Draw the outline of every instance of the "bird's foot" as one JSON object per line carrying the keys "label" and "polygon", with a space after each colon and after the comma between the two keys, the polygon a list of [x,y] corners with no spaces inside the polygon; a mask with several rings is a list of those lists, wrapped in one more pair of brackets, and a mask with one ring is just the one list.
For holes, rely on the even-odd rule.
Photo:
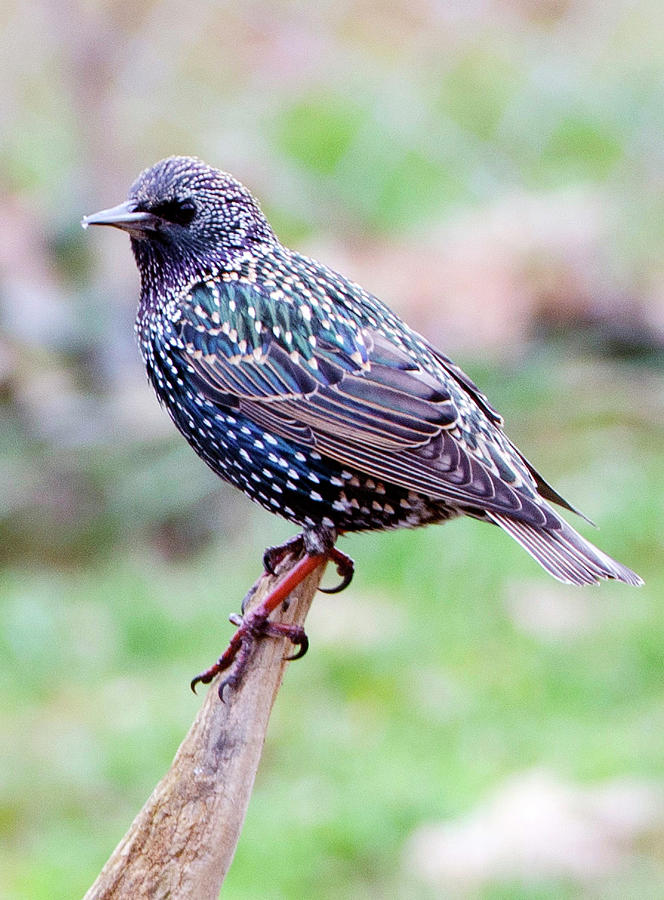
{"label": "bird's foot", "polygon": [[206,670],[195,677],[191,682],[192,691],[196,692],[196,687],[199,683],[208,684],[220,673],[230,668],[231,670],[225,679],[221,681],[218,690],[219,697],[223,701],[225,688],[233,689],[240,683],[246,670],[255,641],[263,637],[286,637],[299,649],[292,655],[285,658],[289,660],[299,659],[307,652],[309,640],[302,626],[271,622],[263,610],[264,603],[243,617],[232,613],[229,620],[238,627],[227,648],[220,658]]}
{"label": "bird's foot", "polygon": [[266,549],[263,556],[263,567],[267,574],[274,575],[277,567],[287,555],[292,553],[297,559],[305,553],[312,555],[323,552],[336,565],[338,573],[342,580],[339,584],[331,588],[318,587],[321,592],[329,594],[339,593],[349,586],[354,574],[354,563],[352,558],[338,549],[324,536],[321,541],[321,532],[312,533],[306,532],[289,539],[283,543]]}
{"label": "bird's foot", "polygon": [[226,678],[220,683],[218,692],[222,701],[225,687],[236,687],[241,681],[248,664],[255,641],[266,636],[287,638],[298,648],[297,652],[286,658],[290,660],[301,658],[308,650],[308,639],[304,630],[301,626],[269,621],[270,614],[280,605],[284,604],[294,589],[322,563],[328,560],[334,561],[343,580],[332,592],[343,589],[350,583],[354,569],[352,560],[334,547],[335,534],[323,529],[315,532],[306,532],[278,547],[268,549],[264,556],[264,565],[268,574],[278,574],[275,570],[289,555],[293,555],[297,561],[257,607],[245,612],[245,607],[255,592],[256,586],[247,594],[242,605],[243,616],[232,615],[229,620],[238,627],[223,655],[209,668],[194,678],[191,683],[193,691],[198,683],[209,684],[217,674],[230,670]]}
{"label": "bird's foot", "polygon": [[303,534],[298,534],[288,539],[281,544],[266,548],[264,552],[262,561],[264,570],[268,575],[275,575],[278,566],[285,558],[289,554],[293,555],[296,559],[302,556],[305,551]]}

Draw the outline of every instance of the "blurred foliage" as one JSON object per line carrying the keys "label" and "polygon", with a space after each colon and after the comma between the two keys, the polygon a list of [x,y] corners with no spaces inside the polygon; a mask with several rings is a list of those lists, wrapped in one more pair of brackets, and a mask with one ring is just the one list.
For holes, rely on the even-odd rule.
{"label": "blurred foliage", "polygon": [[[514,772],[541,765],[584,784],[620,775],[663,779],[662,664],[663,405],[664,86],[663,7],[659,2],[382,3],[378,2],[199,4],[184,16],[180,3],[158,0],[133,7],[110,0],[42,0],[30,6],[9,0],[2,9],[0,144],[0,700],[4,713],[0,775],[0,895],[16,898],[70,898],[83,892],[169,762],[197,706],[186,688],[190,677],[218,654],[231,631],[225,620],[255,576],[262,548],[291,532],[214,479],[175,433],[147,387],[131,332],[138,282],[124,236],[81,233],[80,215],[120,201],[140,168],[172,153],[195,153],[237,174],[254,190],[280,235],[371,287],[462,362],[506,415],[510,434],[550,480],[603,527],[597,543],[644,575],[648,586],[637,592],[610,585],[584,593],[551,583],[507,537],[470,521],[427,531],[348,538],[359,572],[347,594],[317,601],[309,622],[312,652],[289,670],[283,692],[296,702],[277,703],[249,816],[223,896],[238,898],[438,896],[408,868],[407,840],[422,823],[460,817]],[[475,890],[482,897],[658,896],[664,892],[661,831],[628,848],[609,875],[584,882],[565,874],[519,879],[490,877]]]}

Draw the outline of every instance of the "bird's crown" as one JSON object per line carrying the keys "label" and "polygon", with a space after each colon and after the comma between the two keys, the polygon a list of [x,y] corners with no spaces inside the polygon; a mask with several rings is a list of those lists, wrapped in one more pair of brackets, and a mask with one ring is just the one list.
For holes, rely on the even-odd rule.
{"label": "bird's crown", "polygon": [[130,189],[129,200],[137,211],[153,215],[155,228],[144,229],[142,235],[148,239],[158,237],[184,238],[184,229],[202,241],[209,241],[211,246],[221,240],[240,246],[245,241],[273,239],[272,231],[250,191],[231,175],[208,165],[196,157],[173,156],[160,161],[140,174]]}

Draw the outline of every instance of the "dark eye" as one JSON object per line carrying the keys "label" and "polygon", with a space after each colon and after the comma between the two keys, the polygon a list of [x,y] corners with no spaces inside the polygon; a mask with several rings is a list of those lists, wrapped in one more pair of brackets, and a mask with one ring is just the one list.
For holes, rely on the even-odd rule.
{"label": "dark eye", "polygon": [[174,199],[164,201],[152,207],[150,212],[162,219],[174,224],[185,226],[191,223],[196,214],[196,206],[193,200],[187,198],[182,200]]}

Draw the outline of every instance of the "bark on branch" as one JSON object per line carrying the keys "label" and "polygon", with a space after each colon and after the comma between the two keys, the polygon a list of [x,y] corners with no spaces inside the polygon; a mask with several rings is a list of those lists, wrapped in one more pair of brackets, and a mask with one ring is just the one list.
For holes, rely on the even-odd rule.
{"label": "bark on branch", "polygon": [[[216,900],[234,854],[253,787],[271,710],[286,666],[285,658],[293,649],[288,640],[269,637],[258,641],[240,687],[225,693],[225,703],[217,695],[218,679],[212,682],[204,702],[171,767],[156,787],[83,900],[125,900],[169,898],[200,900]],[[288,609],[279,616],[280,621],[303,624],[324,569],[322,564],[291,593]],[[258,581],[248,607],[258,604],[293,562],[289,557],[279,568],[276,577],[262,577]]]}

